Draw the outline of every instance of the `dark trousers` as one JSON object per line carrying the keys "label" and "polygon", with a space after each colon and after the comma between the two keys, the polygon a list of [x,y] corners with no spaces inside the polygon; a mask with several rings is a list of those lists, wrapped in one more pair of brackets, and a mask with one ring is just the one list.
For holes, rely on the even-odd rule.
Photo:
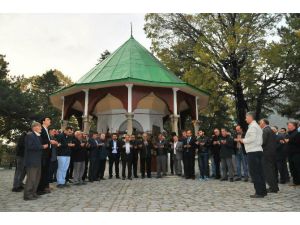
{"label": "dark trousers", "polygon": [[209,171],[208,160],[209,156],[208,153],[202,153],[198,154],[198,163],[199,167],[200,175],[201,178],[208,177],[209,177]]}
{"label": "dark trousers", "polygon": [[132,160],[132,165],[134,178],[135,177],[139,176],[137,174],[138,157],[139,156],[134,156]]}
{"label": "dark trousers", "polygon": [[140,158],[141,175],[143,177],[145,177],[145,169],[147,172],[147,177],[150,178],[151,176],[151,157],[147,158]]}
{"label": "dark trousers", "polygon": [[277,181],[280,181],[282,183],[287,183],[285,182],[289,181],[289,174],[287,166],[287,162],[286,158],[278,158],[276,162],[276,175],[278,178],[278,173],[279,175],[279,179],[277,178]]}
{"label": "dark trousers", "polygon": [[290,156],[289,157],[289,163],[291,174],[291,175],[293,178],[293,183],[297,185],[300,185],[300,153],[296,154],[294,154]]}
{"label": "dark trousers", "polygon": [[99,167],[98,172],[98,177],[101,179],[103,179],[105,171],[106,163],[106,159],[99,159],[98,162]]}
{"label": "dark trousers", "polygon": [[215,170],[216,174],[215,173],[216,179],[219,179],[221,177],[220,172],[220,163],[221,161],[219,153],[218,154],[214,154],[213,157],[215,166]]}
{"label": "dark trousers", "polygon": [[130,157],[126,156],[123,160],[122,158],[122,178],[126,178],[125,169],[126,171],[126,167],[127,165],[128,173],[127,175],[129,179],[130,178],[132,177],[132,157]]}
{"label": "dark trousers", "polygon": [[26,172],[25,170],[24,161],[24,157],[18,156],[16,158],[16,168],[14,176],[13,187],[14,188],[18,188],[22,186],[23,186],[23,181],[25,177]]}
{"label": "dark trousers", "polygon": [[49,176],[49,183],[55,182],[56,180],[56,176],[58,165],[58,163],[56,159],[55,161],[51,161],[50,163]]}
{"label": "dark trousers", "polygon": [[89,161],[89,181],[94,181],[98,180],[98,172],[99,166],[98,159],[96,158],[91,158]]}
{"label": "dark trousers", "polygon": [[47,188],[49,188],[49,178],[50,162],[50,158],[43,156],[42,159],[41,170],[40,179],[37,191],[43,191]]}
{"label": "dark trousers", "polygon": [[254,184],[255,191],[257,195],[263,195],[263,196],[267,194],[266,188],[266,184],[264,175],[263,166],[263,152],[257,151],[259,152],[251,152],[247,153],[248,159],[248,163],[250,175],[252,180]]}
{"label": "dark trousers", "polygon": [[184,152],[184,158],[183,156],[184,164],[184,173],[186,178],[195,178],[195,155],[190,151],[188,152]]}
{"label": "dark trousers", "polygon": [[174,154],[172,151],[170,154],[170,166],[171,174],[174,174]]}
{"label": "dark trousers", "polygon": [[279,190],[276,173],[276,161],[275,157],[263,157],[263,164],[264,174],[266,182],[271,190],[276,191],[278,191]]}
{"label": "dark trousers", "polygon": [[112,153],[109,157],[109,176],[112,177],[113,168],[113,164],[115,164],[115,169],[116,177],[119,177],[119,166],[120,156],[118,154],[114,154]]}
{"label": "dark trousers", "polygon": [[70,163],[66,174],[66,181],[68,181],[73,178],[73,165],[74,167],[73,163],[74,165],[73,161],[73,157],[71,155],[70,159]]}
{"label": "dark trousers", "polygon": [[28,167],[27,166],[26,171],[27,176],[24,191],[24,198],[31,198],[35,196],[36,196],[37,189],[38,187],[41,176],[41,167]]}

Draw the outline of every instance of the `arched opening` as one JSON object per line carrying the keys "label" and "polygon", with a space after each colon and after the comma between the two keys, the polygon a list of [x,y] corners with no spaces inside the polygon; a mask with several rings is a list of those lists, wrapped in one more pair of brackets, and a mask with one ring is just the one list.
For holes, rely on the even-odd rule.
{"label": "arched opening", "polygon": [[[142,133],[144,131],[142,126],[137,120],[133,119],[132,121],[133,125],[133,134],[140,133]],[[127,133],[127,120],[125,121],[120,125],[119,130],[118,128],[119,133]]]}

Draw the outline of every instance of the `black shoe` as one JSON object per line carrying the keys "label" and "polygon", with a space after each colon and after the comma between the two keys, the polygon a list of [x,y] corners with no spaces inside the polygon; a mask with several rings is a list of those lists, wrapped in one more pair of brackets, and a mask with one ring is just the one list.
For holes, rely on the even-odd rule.
{"label": "black shoe", "polygon": [[57,188],[64,188],[64,185],[60,184],[59,185],[58,183]]}
{"label": "black shoe", "polygon": [[241,181],[241,179],[242,178],[239,177],[235,178],[234,182],[235,181]]}
{"label": "black shoe", "polygon": [[250,198],[264,198],[265,196],[266,195],[261,195],[253,194],[255,195],[250,195]]}
{"label": "black shoe", "polygon": [[143,179],[146,177],[144,176],[140,177]]}
{"label": "black shoe", "polygon": [[69,189],[70,185],[66,183],[62,186],[67,187],[68,187]]}
{"label": "black shoe", "polygon": [[24,197],[25,202],[26,201],[35,200],[38,198],[30,197]]}
{"label": "black shoe", "polygon": [[248,177],[246,178],[244,178],[244,182],[248,182]]}
{"label": "black shoe", "polygon": [[130,177],[127,178],[130,180],[132,180],[132,178]]}
{"label": "black shoe", "polygon": [[267,188],[267,193],[276,193],[280,190],[273,190],[269,188],[268,190]]}
{"label": "black shoe", "polygon": [[16,188],[14,188],[13,187],[12,192],[20,192],[24,189],[20,187]]}
{"label": "black shoe", "polygon": [[120,177],[118,176],[116,176],[116,179],[120,179]]}
{"label": "black shoe", "polygon": [[147,176],[147,178],[152,178],[152,176]]}
{"label": "black shoe", "polygon": [[227,178],[221,178],[220,181],[227,181],[229,179]]}
{"label": "black shoe", "polygon": [[37,195],[43,195],[48,193],[44,191],[43,191],[39,191],[38,190]]}
{"label": "black shoe", "polygon": [[233,178],[230,178],[230,182],[234,182]]}
{"label": "black shoe", "polygon": [[139,178],[139,176],[134,176],[134,178]]}
{"label": "black shoe", "polygon": [[101,178],[101,180],[106,180],[106,178]]}

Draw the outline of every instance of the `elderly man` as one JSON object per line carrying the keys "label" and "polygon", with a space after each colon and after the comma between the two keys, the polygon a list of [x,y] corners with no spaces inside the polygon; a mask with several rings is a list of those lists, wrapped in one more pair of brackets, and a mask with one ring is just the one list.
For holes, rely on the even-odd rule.
{"label": "elderly man", "polygon": [[41,124],[37,122],[33,122],[31,126],[32,130],[32,132],[30,132],[26,135],[25,140],[25,154],[24,158],[27,177],[25,185],[24,194],[24,200],[34,200],[38,198],[38,195],[36,194],[41,175],[42,158],[43,150],[48,148],[48,144],[46,144],[42,145],[41,134],[41,128],[42,130]]}
{"label": "elderly man", "polygon": [[263,150],[263,165],[265,177],[266,181],[269,186],[267,190],[268,193],[277,193],[279,190],[276,174],[276,136],[269,125],[269,121],[266,119],[261,119],[259,122],[261,129],[262,127],[263,133],[263,142],[262,146]]}
{"label": "elderly man", "polygon": [[244,139],[238,138],[237,140],[244,144],[248,157],[248,162],[250,174],[253,182],[254,183],[255,193],[254,195],[250,195],[251,198],[264,198],[267,194],[266,185],[264,176],[263,165],[263,151],[262,147],[263,139],[262,135],[263,135],[261,128],[259,127],[257,123],[254,119],[254,114],[250,112],[246,116],[246,121],[249,125]]}
{"label": "elderly man", "polygon": [[73,154],[73,173],[74,185],[78,185],[85,184],[82,179],[84,173],[85,167],[85,151],[87,151],[86,148],[86,143],[83,142],[83,138],[82,133],[81,131],[76,131],[74,134],[75,137],[74,142],[75,145],[73,149],[72,148]]}

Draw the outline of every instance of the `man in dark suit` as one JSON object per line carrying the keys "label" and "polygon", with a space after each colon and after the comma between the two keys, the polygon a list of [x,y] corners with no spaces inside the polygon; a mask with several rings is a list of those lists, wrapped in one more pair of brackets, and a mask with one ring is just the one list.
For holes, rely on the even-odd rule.
{"label": "man in dark suit", "polygon": [[90,160],[89,158],[90,163],[89,168],[89,181],[91,182],[95,181],[99,181],[99,179],[97,176],[99,167],[98,162],[98,158],[99,152],[98,154],[99,148],[99,144],[97,138],[98,138],[98,134],[97,132],[93,132],[91,137],[88,142],[90,147],[89,148],[89,154]]}
{"label": "man in dark suit", "polygon": [[277,193],[279,190],[277,178],[276,173],[276,136],[269,125],[269,121],[266,119],[262,119],[258,122],[263,131],[263,142],[262,146],[263,150],[263,161],[264,173],[266,181],[266,182],[269,186],[269,189],[267,189],[268,194],[269,193]]}
{"label": "man in dark suit", "polygon": [[148,134],[146,133],[145,132],[142,136],[141,146],[142,145],[140,152],[140,161],[141,173],[142,179],[145,178],[145,170],[146,168],[148,178],[151,178],[151,164],[152,152],[153,146],[151,142],[148,137]]}
{"label": "man in dark suit", "polygon": [[104,176],[106,164],[106,162],[108,154],[107,149],[106,138],[105,133],[101,133],[100,136],[99,141],[98,139],[99,145],[99,152],[98,150],[99,155],[98,160],[99,158],[98,164],[99,162],[99,172],[98,176],[100,179],[101,180],[105,180]]}
{"label": "man in dark suit", "polygon": [[125,180],[126,176],[125,174],[126,166],[127,166],[128,171],[127,178],[130,180],[132,180],[132,163],[134,151],[134,142],[130,140],[130,135],[126,134],[125,136],[125,140],[121,143],[120,154],[121,154],[122,166],[122,180]]}
{"label": "man in dark suit", "polygon": [[111,179],[113,175],[112,176],[113,168],[113,164],[115,164],[115,168],[116,178],[119,179],[120,179],[119,174],[119,170],[120,152],[120,141],[119,143],[117,134],[113,134],[112,136],[112,140],[109,143],[108,148],[109,166],[109,179]]}
{"label": "man in dark suit", "polygon": [[137,140],[135,136],[136,135],[131,135],[131,142],[133,146],[133,157],[132,162],[133,172],[134,178],[138,178],[137,172],[138,158],[139,152],[141,148],[141,144],[140,140]]}
{"label": "man in dark suit", "polygon": [[24,159],[27,177],[25,185],[24,194],[24,200],[34,200],[38,198],[38,195],[36,194],[38,185],[40,180],[41,172],[41,166],[43,150],[47,149],[49,147],[48,144],[42,144],[42,140],[40,135],[41,131],[41,124],[37,122],[33,122],[31,126],[32,128],[32,132],[28,133],[25,138],[25,152]]}
{"label": "man in dark suit", "polygon": [[37,194],[40,195],[50,193],[49,182],[50,163],[51,157],[51,151],[52,145],[54,145],[58,144],[55,140],[51,140],[49,134],[48,129],[51,124],[51,118],[49,117],[43,117],[41,121],[42,126],[41,135],[42,145],[47,144],[48,148],[43,150],[42,157],[41,176],[40,182],[37,190]]}
{"label": "man in dark suit", "polygon": [[[163,135],[164,134],[159,134],[158,139],[158,143],[157,141],[154,147],[156,152],[157,166],[157,178],[162,178],[162,176],[166,176],[167,168],[167,161],[168,147],[168,143],[165,139]],[[161,171],[162,173],[162,175],[161,176]]]}
{"label": "man in dark suit", "polygon": [[189,130],[187,132],[187,138],[183,140],[183,152],[184,158],[184,170],[185,178],[188,179],[195,179],[195,154],[197,146],[196,143],[196,139],[192,136],[192,132],[193,131]]}

